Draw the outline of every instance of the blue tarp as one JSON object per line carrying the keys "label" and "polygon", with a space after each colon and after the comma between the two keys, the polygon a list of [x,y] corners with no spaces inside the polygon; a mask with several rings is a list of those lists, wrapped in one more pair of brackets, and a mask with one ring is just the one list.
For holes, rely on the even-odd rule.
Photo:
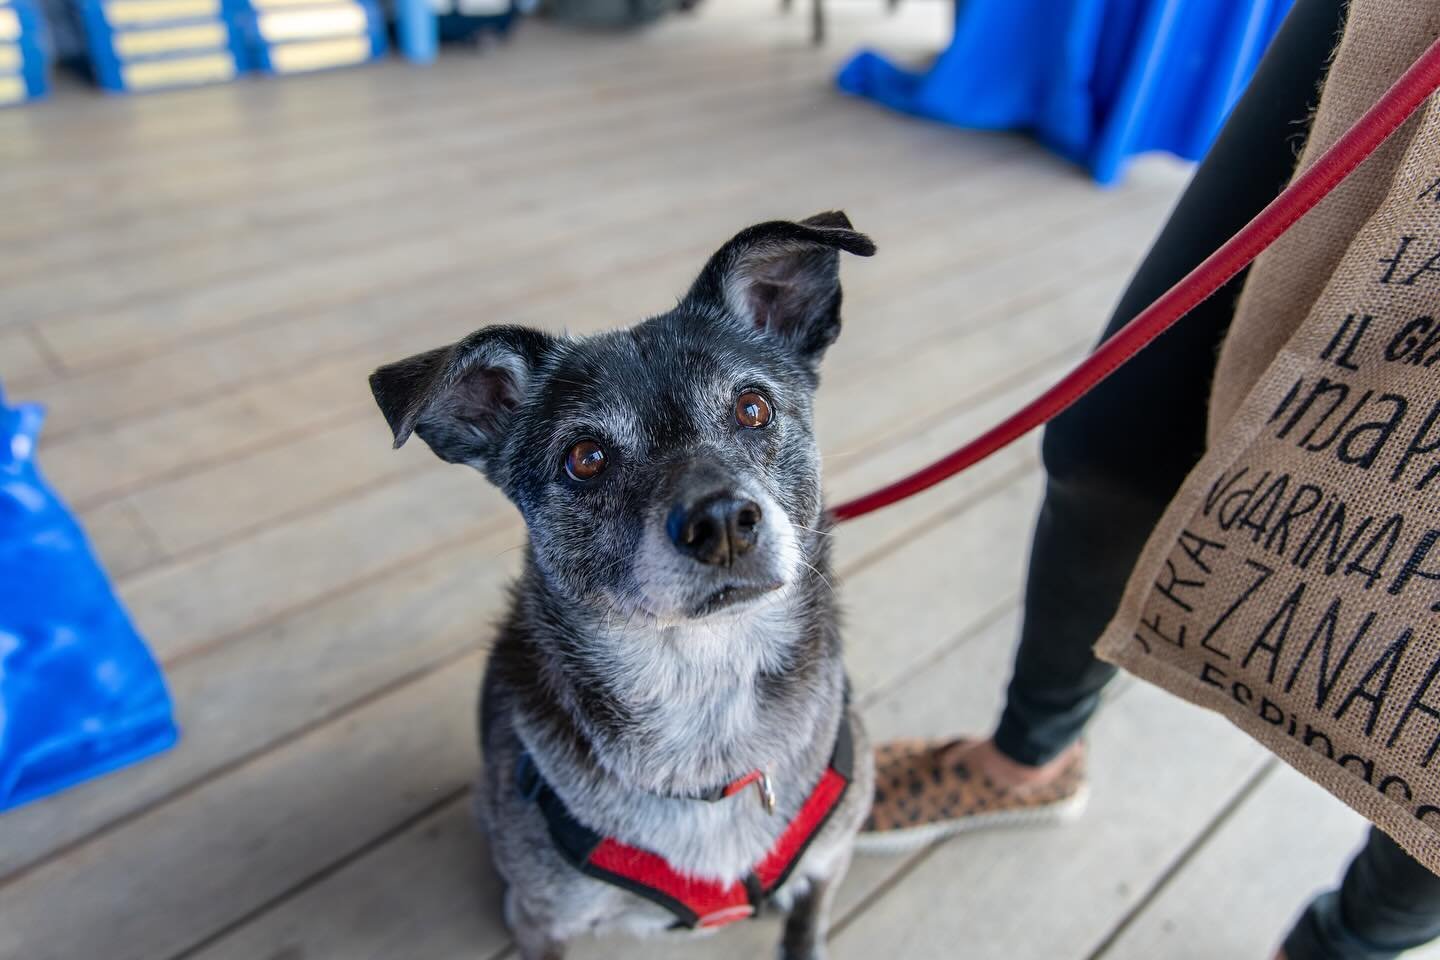
{"label": "blue tarp", "polygon": [[34,405],[7,408],[0,394],[0,812],[170,747],[177,737],[169,697],[159,669],[121,607],[75,519],[44,482],[33,460],[43,413]]}
{"label": "blue tarp", "polygon": [[895,109],[969,128],[1027,130],[1064,156],[1086,167],[1099,183],[1117,181],[1128,157],[1161,149],[1195,161],[1204,155],[1290,6],[1292,0],[957,0],[953,42],[926,71],[916,72],[894,65],[878,53],[863,50],[843,67],[836,80],[842,90],[876,100]]}

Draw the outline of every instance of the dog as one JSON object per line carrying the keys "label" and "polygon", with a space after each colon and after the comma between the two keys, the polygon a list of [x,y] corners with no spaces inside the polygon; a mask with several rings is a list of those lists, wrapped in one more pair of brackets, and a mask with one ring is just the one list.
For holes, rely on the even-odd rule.
{"label": "dog", "polygon": [[524,960],[558,960],[576,936],[617,930],[642,935],[673,929],[707,930],[771,909],[787,912],[780,954],[787,960],[822,958],[830,906],[874,790],[869,742],[848,697],[813,421],[821,358],[840,333],[839,253],[872,256],[875,246],[842,213],[830,211],[798,222],[772,221],[745,228],[713,254],[676,308],[626,329],[576,338],[513,326],[488,326],[453,344],[378,368],[369,381],[398,448],[414,433],[443,460],[476,467],[515,504],[529,529],[524,564],[491,652],[482,686],[479,722],[483,761],[474,803],[505,886],[504,915]]}

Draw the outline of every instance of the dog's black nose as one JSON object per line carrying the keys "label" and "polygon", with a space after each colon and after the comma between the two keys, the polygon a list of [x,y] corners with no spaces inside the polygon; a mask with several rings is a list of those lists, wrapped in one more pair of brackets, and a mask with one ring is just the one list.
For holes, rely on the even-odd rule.
{"label": "dog's black nose", "polygon": [[672,540],[680,551],[707,565],[728,566],[755,546],[763,513],[755,502],[718,494],[706,498],[688,507],[677,503],[667,519],[667,529]]}

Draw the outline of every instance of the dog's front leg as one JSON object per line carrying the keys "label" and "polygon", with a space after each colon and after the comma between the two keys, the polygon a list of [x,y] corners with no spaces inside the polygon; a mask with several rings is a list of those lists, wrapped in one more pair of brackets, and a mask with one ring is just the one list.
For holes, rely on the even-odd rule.
{"label": "dog's front leg", "polygon": [[504,908],[506,923],[518,948],[521,960],[564,960],[565,944],[551,935],[550,928],[527,911],[515,892],[514,887],[506,889]]}
{"label": "dog's front leg", "polygon": [[826,953],[825,943],[832,904],[841,882],[848,869],[850,858],[847,853],[826,875],[813,878],[808,889],[796,898],[786,920],[780,951],[780,960],[824,960]]}

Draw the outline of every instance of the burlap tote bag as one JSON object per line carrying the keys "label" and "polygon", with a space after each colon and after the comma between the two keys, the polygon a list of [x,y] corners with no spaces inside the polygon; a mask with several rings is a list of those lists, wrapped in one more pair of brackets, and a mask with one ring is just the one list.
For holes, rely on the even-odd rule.
{"label": "burlap tote bag", "polygon": [[[1145,547],[1117,613],[1097,647],[1099,655],[1198,704],[1218,711],[1385,830],[1428,867],[1440,873],[1440,364],[1440,110],[1434,97],[1348,190],[1317,210],[1285,245],[1272,249],[1252,273],[1215,381],[1211,449],[1190,475]],[[1440,30],[1439,3],[1357,2],[1321,101],[1307,157],[1359,115]]]}

